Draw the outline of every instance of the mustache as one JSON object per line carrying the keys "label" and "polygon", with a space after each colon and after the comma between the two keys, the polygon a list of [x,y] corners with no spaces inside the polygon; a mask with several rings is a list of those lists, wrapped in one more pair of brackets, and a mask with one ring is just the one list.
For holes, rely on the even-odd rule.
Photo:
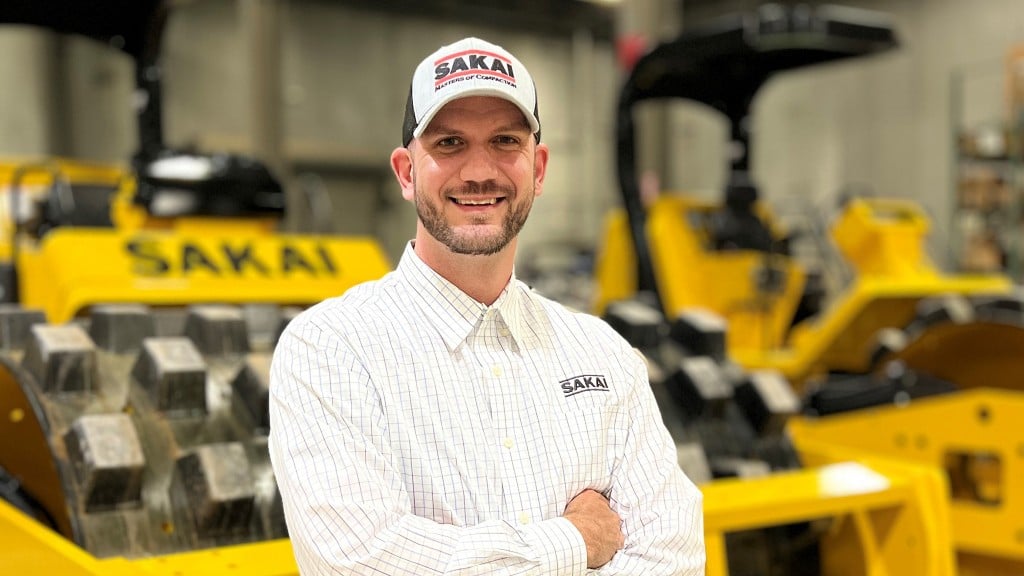
{"label": "mustache", "polygon": [[513,186],[500,184],[492,180],[482,182],[468,182],[459,187],[452,187],[445,190],[445,195],[481,195],[486,194],[501,193],[509,196],[513,195],[515,190]]}

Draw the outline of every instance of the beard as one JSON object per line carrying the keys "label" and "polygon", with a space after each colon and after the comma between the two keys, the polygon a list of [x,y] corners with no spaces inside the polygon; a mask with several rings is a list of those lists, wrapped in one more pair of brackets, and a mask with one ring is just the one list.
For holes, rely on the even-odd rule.
{"label": "beard", "polygon": [[420,190],[414,178],[415,198],[415,205],[418,217],[429,234],[448,248],[454,253],[468,255],[491,255],[500,252],[516,237],[525,224],[532,206],[533,192],[532,184],[529,190],[523,190],[525,200],[513,206],[512,200],[519,197],[512,186],[501,186],[491,180],[482,185],[476,182],[470,183],[458,190],[451,188],[444,190],[445,203],[449,195],[466,196],[497,192],[505,194],[504,202],[509,203],[509,207],[497,233],[491,234],[475,228],[482,228],[486,221],[484,217],[465,225],[474,229],[466,231],[457,231],[445,218],[442,208],[426,199],[427,195]]}

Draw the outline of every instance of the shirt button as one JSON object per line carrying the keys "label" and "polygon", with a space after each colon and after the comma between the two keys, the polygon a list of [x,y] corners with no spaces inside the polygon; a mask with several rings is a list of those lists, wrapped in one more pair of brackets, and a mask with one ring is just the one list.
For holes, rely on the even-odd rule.
{"label": "shirt button", "polygon": [[530,520],[530,516],[526,512],[522,512],[519,516],[519,523],[523,525],[529,524]]}
{"label": "shirt button", "polygon": [[502,370],[500,366],[496,365],[495,365],[493,366],[492,367],[492,374],[496,377],[498,377],[502,375]]}
{"label": "shirt button", "polygon": [[512,439],[507,437],[506,437],[503,442],[504,447],[508,449],[512,448],[514,444]]}
{"label": "shirt button", "polygon": [[507,337],[510,335],[510,331],[506,328],[500,328],[499,331],[499,335],[503,337]]}

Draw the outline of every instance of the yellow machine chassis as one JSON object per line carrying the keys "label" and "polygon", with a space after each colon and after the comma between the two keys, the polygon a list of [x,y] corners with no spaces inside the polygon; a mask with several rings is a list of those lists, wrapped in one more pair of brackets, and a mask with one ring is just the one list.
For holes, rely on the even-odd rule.
{"label": "yellow machine chassis", "polygon": [[950,487],[952,532],[957,549],[961,576],[1006,576],[1024,574],[1024,451],[1024,439],[1020,432],[1024,416],[1024,400],[1019,392],[978,388],[957,393],[916,400],[905,406],[888,406],[818,419],[797,419],[790,422],[789,430],[801,451],[811,443],[928,465],[936,470],[945,470],[955,480]]}
{"label": "yellow machine chassis", "polygon": [[330,295],[337,295],[352,285],[380,277],[389,270],[387,259],[375,241],[368,238],[336,238],[269,234],[261,230],[213,221],[188,222],[169,230],[130,232],[115,230],[56,229],[36,247],[23,249],[17,258],[23,306],[45,310],[48,319],[56,323],[68,320],[94,303],[140,302],[156,306],[179,306],[196,302],[266,303],[310,305]]}
{"label": "yellow machine chassis", "polygon": [[822,575],[859,574],[877,576],[917,575],[924,576],[952,575],[956,573],[950,543],[948,514],[944,502],[944,478],[933,469],[865,457],[859,461],[844,461],[835,450],[826,446],[808,447],[804,457],[832,463],[802,470],[775,474],[755,480],[717,480],[702,487],[705,497],[705,530],[708,558],[708,576],[728,575],[724,539],[727,533],[799,522],[825,520],[829,522],[822,543]]}
{"label": "yellow machine chassis", "polygon": [[122,558],[97,559],[61,536],[39,524],[0,499],[0,534],[5,540],[5,552],[0,557],[0,572],[7,574],[58,574],[62,576],[178,576],[200,574],[244,574],[248,576],[297,576],[298,572],[289,540],[282,539],[148,558],[129,560]]}
{"label": "yellow machine chassis", "polygon": [[982,294],[986,295],[1009,294],[1013,286],[1006,278],[968,278],[923,276],[912,280],[894,280],[883,278],[862,278],[855,281],[835,302],[826,316],[808,321],[793,331],[788,345],[778,349],[732,348],[729,353],[740,364],[751,369],[769,368],[778,370],[799,388],[811,376],[824,373],[831,369],[858,373],[870,370],[870,355],[876,336],[882,328],[904,326],[914,318],[916,303],[923,298],[953,294]]}
{"label": "yellow machine chassis", "polygon": [[[908,201],[881,199],[852,199],[832,228],[835,244],[856,274],[852,283],[833,298],[827,311],[790,329],[790,323],[804,287],[805,275],[800,265],[789,257],[767,255],[749,250],[728,252],[710,250],[702,231],[692,221],[719,208],[712,204],[680,196],[664,195],[649,207],[647,232],[665,315],[671,318],[687,309],[705,308],[723,317],[729,325],[727,343],[730,356],[747,369],[776,369],[800,389],[809,377],[831,371],[864,372],[870,369],[870,357],[875,338],[883,328],[902,327],[914,318],[916,303],[929,296],[1010,294],[1015,287],[1006,276],[952,276],[941,273],[923,253],[923,237],[929,226],[919,207]],[[594,312],[601,314],[609,302],[630,298],[636,293],[636,261],[624,211],[616,211],[607,218],[605,239],[597,265],[597,293]],[[767,294],[759,292],[753,276],[766,265],[776,267],[786,278],[780,292]]]}
{"label": "yellow machine chassis", "polygon": [[154,218],[132,201],[136,181],[121,169],[66,161],[52,160],[17,164],[0,164],[0,183],[6,183],[6,195],[17,192],[27,198],[39,197],[60,179],[66,182],[111,188],[111,228],[58,227],[38,241],[22,231],[13,243],[9,201],[1,203],[5,234],[0,241],[0,255],[16,258],[22,307],[42,309],[50,322],[63,323],[97,304],[129,302],[161,306],[178,306],[205,302],[309,305],[365,281],[378,278],[391,269],[387,258],[377,242],[370,237],[289,235],[276,232],[276,218],[225,218],[203,217]]}

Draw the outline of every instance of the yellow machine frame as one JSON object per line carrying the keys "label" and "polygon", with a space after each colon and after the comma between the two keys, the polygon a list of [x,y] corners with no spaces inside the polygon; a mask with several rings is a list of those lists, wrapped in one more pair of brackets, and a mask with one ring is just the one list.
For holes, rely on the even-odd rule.
{"label": "yellow machine frame", "polygon": [[957,548],[961,576],[1010,576],[1024,573],[1024,483],[1024,447],[1019,424],[1024,420],[1024,399],[1017,390],[973,389],[954,394],[916,400],[905,406],[887,406],[817,419],[798,419],[791,422],[789,430],[801,450],[810,445],[822,445],[890,458],[906,462],[917,462],[945,472],[952,481],[947,493],[951,499],[952,534]]}
{"label": "yellow machine frame", "polygon": [[[951,294],[992,296],[1010,294],[1015,288],[1006,276],[952,276],[941,273],[929,260],[924,250],[924,237],[928,229],[927,218],[913,202],[890,199],[852,199],[831,229],[834,241],[856,273],[853,282],[834,298],[826,312],[791,328],[790,323],[804,287],[805,274],[800,264],[788,257],[749,251],[717,252],[707,248],[706,232],[692,224],[718,207],[681,196],[664,195],[649,207],[647,232],[665,312],[670,318],[689,308],[708,308],[729,322],[728,347],[730,356],[748,369],[777,369],[799,388],[810,378],[831,371],[868,372],[875,336],[884,328],[905,326],[914,316],[916,303],[923,298]],[[608,217],[604,242],[597,265],[596,313],[602,313],[609,302],[631,297],[636,293],[635,262],[625,213],[618,210]],[[758,291],[756,273],[769,266],[781,271],[785,279],[781,292],[765,293]]]}
{"label": "yellow machine frame", "polygon": [[822,542],[822,574],[827,576],[848,574],[880,576],[915,575],[955,575],[956,571],[950,544],[948,511],[944,504],[945,481],[935,470],[837,450],[833,447],[806,443],[802,456],[817,465],[803,470],[773,474],[764,478],[717,480],[701,487],[705,497],[705,529],[708,559],[708,576],[728,576],[724,535],[730,532],[775,526],[793,522],[824,520],[828,522]]}
{"label": "yellow machine frame", "polygon": [[[78,185],[87,184],[115,189],[111,201],[112,228],[57,228],[38,241],[21,232],[13,245],[0,239],[0,254],[16,258],[22,306],[43,310],[50,322],[63,323],[98,303],[136,302],[159,306],[181,306],[198,302],[249,303],[272,303],[284,305],[309,305],[358,283],[380,277],[391,268],[387,257],[373,238],[279,234],[275,218],[236,219],[207,217],[154,218],[132,202],[135,183],[130,174],[119,169],[52,161],[27,171],[14,164],[0,164],[0,183],[9,182],[20,169],[23,176],[20,193],[31,199],[54,185],[54,178],[63,178]],[[8,239],[14,237],[10,218],[4,219]],[[12,193],[13,185],[5,187],[8,196]]]}
{"label": "yellow machine frame", "polygon": [[0,499],[0,534],[5,540],[5,551],[0,556],[0,570],[5,574],[36,574],[42,569],[48,574],[59,574],[63,576],[178,576],[198,574],[244,574],[248,576],[298,576],[298,571],[289,541],[284,539],[146,558],[128,560],[120,557],[97,559],[63,537],[39,524]]}

